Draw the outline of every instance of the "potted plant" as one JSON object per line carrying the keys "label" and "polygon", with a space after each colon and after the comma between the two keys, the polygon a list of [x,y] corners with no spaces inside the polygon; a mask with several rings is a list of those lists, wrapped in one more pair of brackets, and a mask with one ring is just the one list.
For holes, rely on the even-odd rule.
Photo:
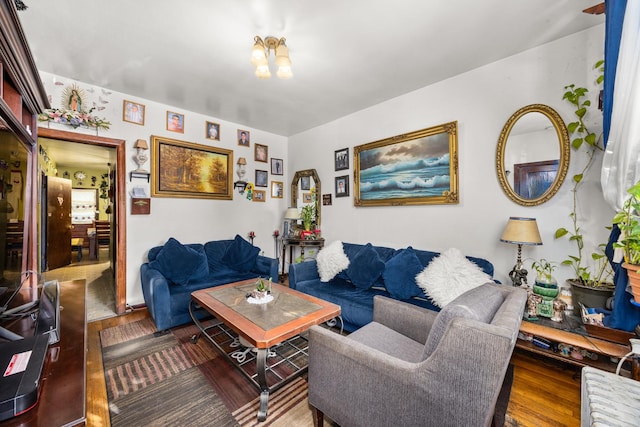
{"label": "potted plant", "polygon": [[[587,156],[587,162],[580,172],[572,176],[572,189],[573,197],[572,210],[570,214],[571,225],[570,229],[562,227],[557,229],[555,233],[555,239],[566,237],[577,246],[577,254],[568,256],[561,264],[572,267],[575,277],[566,281],[572,287],[574,314],[580,315],[579,302],[588,307],[605,307],[607,301],[613,294],[614,286],[610,279],[612,275],[612,270],[604,253],[605,244],[600,244],[591,255],[591,265],[585,260],[584,241],[584,236],[578,215],[578,201],[579,191],[584,178],[591,168],[598,152],[603,152],[604,148],[601,143],[602,134],[598,135],[590,130],[584,120],[588,115],[592,103],[587,97],[588,89],[571,84],[565,87],[564,99],[575,107],[576,120],[567,125],[568,130],[572,137],[571,146],[574,151],[582,150]],[[600,60],[593,66],[600,72],[596,81],[599,85],[603,80],[604,61]]]}
{"label": "potted plant", "polygon": [[301,217],[305,231],[310,231],[312,226],[315,221],[315,203],[310,203],[305,205],[301,209]]}
{"label": "potted plant", "polygon": [[548,261],[545,259],[540,259],[532,263],[532,267],[536,272],[536,278],[535,282],[547,287],[551,287],[558,284],[552,273],[558,267],[552,262]]}
{"label": "potted plant", "polygon": [[625,201],[620,211],[616,213],[613,219],[613,223],[619,226],[621,233],[621,237],[619,241],[614,244],[614,247],[622,248],[624,253],[624,261],[623,266],[627,271],[635,300],[640,302],[640,215],[640,181],[627,190],[630,196]]}

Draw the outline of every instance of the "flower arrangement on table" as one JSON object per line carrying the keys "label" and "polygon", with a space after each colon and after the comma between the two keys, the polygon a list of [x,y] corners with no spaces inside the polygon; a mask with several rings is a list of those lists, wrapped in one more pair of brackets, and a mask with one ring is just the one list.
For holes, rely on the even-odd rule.
{"label": "flower arrangement on table", "polygon": [[57,108],[55,109],[48,109],[38,115],[38,121],[45,122],[51,122],[51,121],[71,126],[75,129],[81,126],[89,128],[103,129],[108,130],[111,124],[111,123],[104,118],[99,118],[90,114],[96,109],[92,107],[88,112],[84,111],[78,111],[61,108]]}
{"label": "flower arrangement on table", "polygon": [[262,278],[258,278],[255,284],[255,289],[247,296],[247,301],[252,304],[264,304],[269,302],[273,300],[271,292],[272,279],[271,276],[266,284]]}

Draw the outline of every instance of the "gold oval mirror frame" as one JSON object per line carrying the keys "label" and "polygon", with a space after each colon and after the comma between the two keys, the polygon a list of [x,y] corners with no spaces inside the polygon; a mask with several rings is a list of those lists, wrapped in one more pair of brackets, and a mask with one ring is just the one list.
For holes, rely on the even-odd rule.
{"label": "gold oval mirror frame", "polygon": [[[496,168],[498,179],[503,190],[509,199],[523,206],[536,206],[544,203],[551,199],[558,191],[566,177],[568,169],[570,156],[570,144],[568,132],[565,123],[557,112],[549,106],[541,104],[533,104],[524,107],[515,112],[508,120],[500,133],[496,153]],[[559,150],[559,159],[551,159],[544,161],[515,164],[513,170],[508,169],[509,165],[505,165],[505,152],[509,138],[516,123],[526,115],[531,113],[539,113],[545,116],[554,127],[558,145],[553,148],[557,154]],[[548,176],[555,171],[555,177],[551,183],[540,195],[536,194],[532,197],[526,197],[515,190],[515,187],[520,188],[528,185],[533,186],[539,185],[540,175]],[[513,173],[513,180],[518,185],[512,185],[507,177]],[[532,166],[527,169],[528,165]]]}

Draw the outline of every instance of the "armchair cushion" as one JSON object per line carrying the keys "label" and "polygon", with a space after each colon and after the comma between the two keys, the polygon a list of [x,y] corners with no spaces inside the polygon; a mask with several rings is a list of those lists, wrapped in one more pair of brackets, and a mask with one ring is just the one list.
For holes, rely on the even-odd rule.
{"label": "armchair cushion", "polygon": [[358,252],[352,259],[346,272],[349,278],[356,287],[363,289],[369,289],[381,275],[385,268],[385,264],[380,258],[378,254],[371,244],[368,243],[358,251]]}
{"label": "armchair cushion", "polygon": [[444,307],[453,300],[467,291],[488,282],[492,281],[491,277],[487,274],[476,264],[469,260],[457,249],[451,248],[441,254],[432,260],[429,264],[416,278],[417,283],[437,306]]}
{"label": "armchair cushion", "polygon": [[247,272],[251,270],[255,264],[260,250],[259,248],[254,246],[237,234],[231,244],[227,249],[222,259],[223,262],[233,269],[240,272]]}
{"label": "armchair cushion", "polygon": [[386,288],[393,298],[404,300],[424,294],[422,289],[416,284],[416,276],[423,270],[423,266],[411,246],[399,251],[390,259],[386,262],[384,271],[382,274]]}
{"label": "armchair cushion", "polygon": [[150,267],[159,271],[172,282],[176,284],[187,285],[190,281],[201,279],[207,276],[209,271],[206,254],[202,245],[198,245],[196,248],[184,245],[174,238],[170,238],[156,255],[154,260],[150,262]]}
{"label": "armchair cushion", "polygon": [[328,282],[334,278],[339,273],[347,268],[350,262],[343,250],[343,245],[341,241],[337,240],[319,251],[316,258],[317,268],[321,282]]}

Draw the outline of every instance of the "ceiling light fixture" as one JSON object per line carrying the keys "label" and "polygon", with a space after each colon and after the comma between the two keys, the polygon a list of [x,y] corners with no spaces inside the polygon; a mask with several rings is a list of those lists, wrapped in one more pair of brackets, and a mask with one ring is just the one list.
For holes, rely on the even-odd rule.
{"label": "ceiling light fixture", "polygon": [[292,77],[291,62],[289,56],[288,48],[285,43],[286,39],[283,37],[279,39],[275,37],[269,36],[265,37],[264,42],[261,37],[255,35],[251,59],[252,64],[256,66],[255,75],[262,79],[267,79],[271,77],[271,73],[269,69],[268,58],[270,51],[275,51],[275,61],[278,68],[276,75],[282,79],[287,79]]}

